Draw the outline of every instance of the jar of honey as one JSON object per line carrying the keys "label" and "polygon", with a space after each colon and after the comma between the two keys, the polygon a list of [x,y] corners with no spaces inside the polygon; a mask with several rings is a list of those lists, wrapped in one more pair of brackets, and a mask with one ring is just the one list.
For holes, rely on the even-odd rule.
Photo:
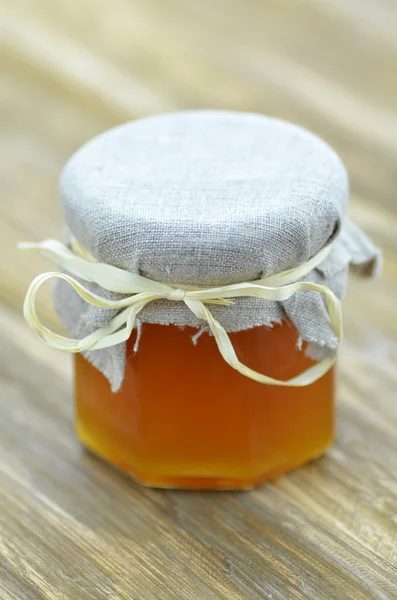
{"label": "jar of honey", "polygon": [[[191,111],[148,118],[107,131],[79,150],[66,165],[61,178],[61,200],[70,233],[69,245],[51,240],[23,247],[37,248],[52,258],[64,272],[39,275],[31,284],[24,305],[25,318],[46,344],[75,354],[76,429],[79,439],[89,450],[148,486],[195,489],[247,489],[321,455],[332,441],[334,417],[334,363],[342,335],[341,306],[350,263],[365,276],[377,271],[379,253],[358,228],[343,218],[348,194],[347,174],[339,158],[328,145],[302,128],[260,115],[214,111]],[[58,280],[54,294],[56,309],[71,338],[57,335],[42,326],[34,310],[34,298],[41,284],[55,276]]]}

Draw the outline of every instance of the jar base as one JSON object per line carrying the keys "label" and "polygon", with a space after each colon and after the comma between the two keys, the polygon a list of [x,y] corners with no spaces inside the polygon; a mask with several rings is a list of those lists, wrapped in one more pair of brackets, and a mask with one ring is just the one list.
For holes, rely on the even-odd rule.
{"label": "jar base", "polygon": [[156,473],[143,473],[118,458],[106,454],[81,428],[77,427],[77,435],[80,442],[85,449],[99,459],[132,478],[137,483],[148,488],[213,491],[246,491],[257,487],[264,483],[277,477],[282,474],[300,467],[322,456],[333,442],[332,438],[320,448],[305,457],[301,457],[287,463],[274,467],[261,475],[248,478],[215,476],[208,476],[192,475],[188,476],[174,475],[164,475]]}

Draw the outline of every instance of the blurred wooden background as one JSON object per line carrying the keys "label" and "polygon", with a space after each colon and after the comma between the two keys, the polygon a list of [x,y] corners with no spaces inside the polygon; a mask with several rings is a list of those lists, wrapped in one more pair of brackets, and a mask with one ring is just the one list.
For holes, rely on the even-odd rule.
{"label": "blurred wooden background", "polygon": [[[111,600],[313,599],[397,599],[397,0],[3,0],[0,7],[0,187],[1,358],[0,451],[0,600]],[[384,249],[384,273],[373,285],[352,280],[345,306],[346,338],[340,362],[336,443],[324,458],[250,493],[196,493],[156,491],[142,488],[81,451],[73,435],[71,357],[52,352],[36,340],[20,316],[24,293],[33,275],[53,267],[43,259],[15,251],[17,240],[63,236],[57,196],[57,177],[64,162],[75,149],[93,135],[120,122],[156,112],[198,107],[231,108],[267,113],[299,123],[324,137],[341,155],[350,171],[352,192],[350,214]],[[42,294],[41,307],[55,323],[48,294]]]}

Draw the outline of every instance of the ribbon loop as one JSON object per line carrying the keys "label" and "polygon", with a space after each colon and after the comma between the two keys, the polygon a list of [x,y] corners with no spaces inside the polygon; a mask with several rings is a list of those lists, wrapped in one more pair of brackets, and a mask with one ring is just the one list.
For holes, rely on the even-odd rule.
{"label": "ribbon loop", "polygon": [[[286,381],[274,379],[251,369],[239,361],[229,337],[224,329],[204,304],[233,304],[232,298],[243,297],[257,297],[274,301],[283,301],[300,291],[310,291],[322,294],[325,298],[331,325],[340,342],[343,334],[341,302],[330,289],[325,286],[311,282],[299,281],[323,261],[330,251],[329,244],[303,265],[256,281],[211,288],[201,288],[193,286],[176,286],[154,281],[105,263],[98,262],[74,237],[69,248],[56,240],[46,240],[38,244],[20,243],[18,248],[39,250],[71,274],[52,272],[39,275],[30,284],[24,303],[24,316],[30,326],[47,345],[59,350],[73,353],[110,347],[128,340],[135,325],[137,316],[150,301],[162,299],[177,302],[183,301],[196,317],[207,322],[222,356],[227,363],[243,375],[261,383],[280,386],[305,386],[311,384],[327,372],[335,362],[336,354],[317,363],[299,375]],[[35,300],[40,287],[48,280],[55,277],[66,280],[86,302],[98,307],[119,310],[118,314],[104,326],[80,340],[67,338],[51,331],[40,322],[35,309]],[[92,292],[71,276],[74,275],[85,281],[95,283],[105,290],[125,295],[120,300],[114,300],[102,297]]]}

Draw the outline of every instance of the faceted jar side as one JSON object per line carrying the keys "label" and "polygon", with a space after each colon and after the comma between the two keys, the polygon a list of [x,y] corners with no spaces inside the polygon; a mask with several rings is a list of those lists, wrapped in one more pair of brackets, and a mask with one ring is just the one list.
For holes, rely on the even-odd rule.
{"label": "faceted jar side", "polygon": [[[213,338],[205,333],[193,344],[191,338],[197,330],[193,328],[144,324],[138,352],[133,354],[134,336],[128,341],[125,378],[120,392],[112,393],[107,379],[80,355],[76,355],[76,427],[79,438],[87,448],[144,484],[157,487],[197,489],[247,489],[321,455],[332,441],[334,416],[334,374],[332,369],[320,379],[307,387],[285,387],[260,384],[238,373],[223,360]],[[291,322],[285,321],[270,328],[260,327],[229,334],[240,360],[252,368],[272,377],[285,380],[297,375],[314,363],[297,346],[298,334]]]}

